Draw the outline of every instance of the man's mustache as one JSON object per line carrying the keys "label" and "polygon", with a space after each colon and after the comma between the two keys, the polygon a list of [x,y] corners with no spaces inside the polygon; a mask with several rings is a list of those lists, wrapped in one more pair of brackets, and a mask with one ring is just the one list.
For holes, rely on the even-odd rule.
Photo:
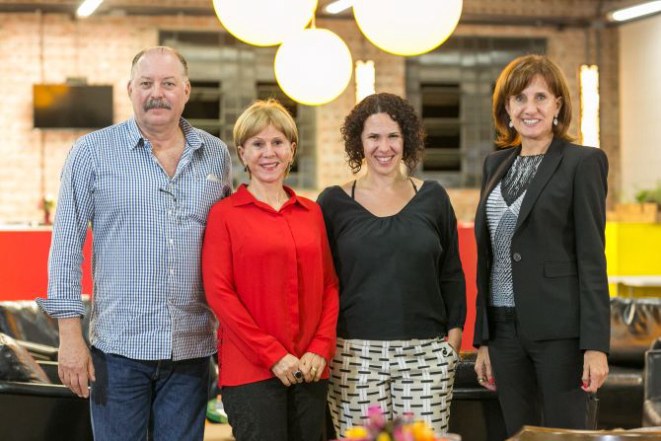
{"label": "man's mustache", "polygon": [[171,110],[171,106],[166,100],[160,99],[149,99],[144,105],[144,111],[147,111],[151,109],[157,109],[159,108]]}

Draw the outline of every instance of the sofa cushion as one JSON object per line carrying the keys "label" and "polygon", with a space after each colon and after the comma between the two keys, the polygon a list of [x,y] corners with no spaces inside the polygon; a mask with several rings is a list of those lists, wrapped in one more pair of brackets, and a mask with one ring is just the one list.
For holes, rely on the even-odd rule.
{"label": "sofa cushion", "polygon": [[661,337],[661,298],[622,298],[616,297],[611,299],[611,332],[609,361],[613,363],[634,365],[642,367],[644,363],[644,355],[656,339]]}
{"label": "sofa cushion", "polygon": [[51,383],[48,377],[44,371],[37,363],[31,355],[12,338],[6,334],[0,333],[0,380],[6,381]]}

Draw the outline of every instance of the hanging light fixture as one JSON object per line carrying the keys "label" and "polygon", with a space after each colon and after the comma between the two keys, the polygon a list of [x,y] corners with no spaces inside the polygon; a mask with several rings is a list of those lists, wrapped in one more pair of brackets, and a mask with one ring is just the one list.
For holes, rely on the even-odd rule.
{"label": "hanging light fixture", "polygon": [[314,27],[302,31],[284,41],[276,53],[274,66],[276,79],[282,90],[291,98],[300,103],[313,106],[324,104],[337,98],[346,88],[351,79],[352,71],[352,56],[345,42],[336,34],[326,29],[318,29]]}
{"label": "hanging light fixture", "polygon": [[289,36],[305,28],[312,18],[317,5],[317,0],[213,0],[214,9],[218,18],[225,29],[236,38],[246,43],[258,46],[270,46],[280,44]]}
{"label": "hanging light fixture", "polygon": [[355,19],[361,31],[369,41],[384,51],[398,55],[412,56],[428,52],[439,46],[452,34],[458,23],[462,10],[463,0],[361,0],[353,2],[353,10]]}

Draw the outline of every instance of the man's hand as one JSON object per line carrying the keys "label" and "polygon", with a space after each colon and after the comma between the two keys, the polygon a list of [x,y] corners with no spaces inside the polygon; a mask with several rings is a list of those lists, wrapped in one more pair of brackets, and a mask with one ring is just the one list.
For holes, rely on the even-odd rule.
{"label": "man's hand", "polygon": [[319,381],[321,375],[322,375],[327,363],[325,359],[319,355],[311,352],[307,352],[300,358],[300,369],[306,382]]}
{"label": "man's hand", "polygon": [[290,386],[299,382],[294,373],[299,370],[299,364],[300,362],[298,358],[291,354],[287,354],[272,366],[271,370],[278,379],[286,386]]}
{"label": "man's hand", "polygon": [[60,339],[60,343],[58,357],[58,375],[63,384],[73,392],[80,397],[87,398],[89,395],[88,380],[95,381],[95,374],[91,356],[89,349],[83,337],[80,318],[67,318],[58,320]]}

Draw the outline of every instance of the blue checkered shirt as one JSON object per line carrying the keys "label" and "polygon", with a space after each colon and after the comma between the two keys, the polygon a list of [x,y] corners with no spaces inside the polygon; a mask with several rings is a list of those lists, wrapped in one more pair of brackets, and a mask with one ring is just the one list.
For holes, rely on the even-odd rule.
{"label": "blue checkered shirt", "polygon": [[93,231],[92,270],[94,283],[89,341],[100,350],[139,360],[182,359],[207,356],[215,352],[215,317],[205,302],[201,273],[201,248],[207,216],[212,205],[231,192],[231,162],[227,146],[217,138],[192,127],[182,118],[180,124],[185,136],[186,145],[173,178],[169,177],[153,154],[149,141],[143,137],[135,121],[130,120],[83,136],[75,143],[64,164],[49,260],[48,298],[36,301],[53,319],[83,316],[84,308],[81,300],[82,250],[90,222]]}

